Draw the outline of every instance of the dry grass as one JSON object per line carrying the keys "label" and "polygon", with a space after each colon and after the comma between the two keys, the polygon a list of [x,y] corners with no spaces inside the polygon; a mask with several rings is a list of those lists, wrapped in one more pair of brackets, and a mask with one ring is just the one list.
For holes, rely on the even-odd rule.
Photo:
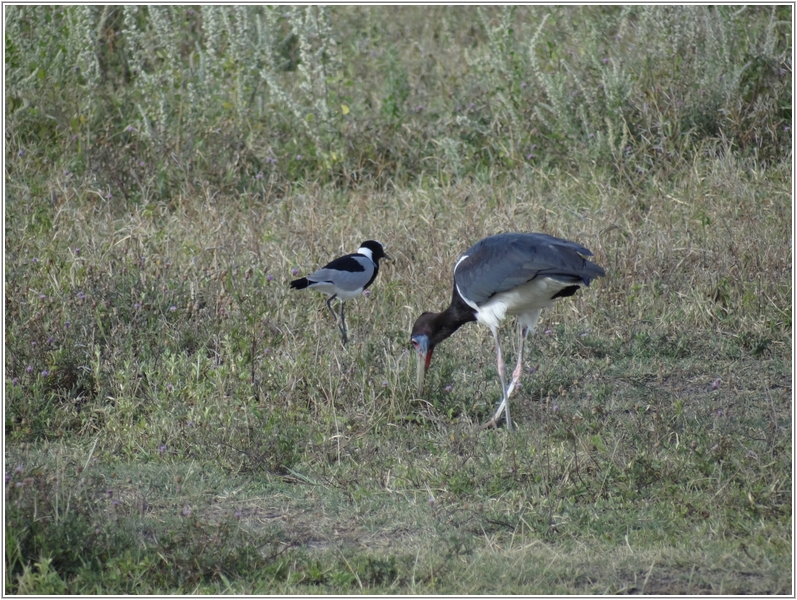
{"label": "dry grass", "polygon": [[[52,238],[35,233],[33,205],[20,188],[6,226],[13,237],[8,372],[23,380],[8,396],[7,463],[58,475],[60,463],[35,448],[63,448],[98,439],[90,469],[100,496],[85,500],[93,520],[115,519],[101,488],[111,487],[134,531],[161,521],[181,532],[181,520],[194,519],[211,540],[261,539],[273,582],[245,577],[230,590],[295,593],[315,579],[334,589],[377,589],[409,592],[730,593],[783,592],[792,583],[779,574],[788,545],[790,378],[789,266],[788,177],[780,171],[756,172],[725,157],[703,159],[687,174],[634,191],[616,187],[597,173],[564,177],[532,171],[514,180],[407,189],[394,193],[306,186],[285,197],[223,199],[209,192],[125,214],[79,190],[56,189]],[[527,363],[536,367],[514,402],[519,435],[478,432],[498,397],[490,335],[477,326],[466,327],[440,348],[425,399],[414,398],[407,331],[421,309],[439,309],[448,302],[452,264],[461,250],[481,236],[504,230],[536,230],[575,239],[592,248],[608,277],[544,314]],[[349,310],[350,344],[343,348],[320,295],[289,293],[292,267],[304,271],[368,238],[381,239],[394,260],[385,264],[370,296],[357,299]],[[54,332],[62,349],[71,340],[78,356],[48,365],[53,377],[26,379],[24,367],[42,356],[22,346]],[[38,416],[14,390],[29,389],[51,400]],[[161,585],[221,591],[193,575]],[[231,539],[210,535],[236,512]],[[62,383],[81,378],[80,370],[93,372],[80,392]],[[71,319],[73,333],[57,333]]]}

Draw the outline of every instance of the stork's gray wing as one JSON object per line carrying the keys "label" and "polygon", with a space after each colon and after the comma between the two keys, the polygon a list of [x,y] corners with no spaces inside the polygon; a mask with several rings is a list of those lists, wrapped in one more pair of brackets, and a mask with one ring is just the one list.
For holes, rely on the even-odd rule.
{"label": "stork's gray wing", "polygon": [[591,256],[592,252],[579,244],[544,234],[532,233],[507,233],[488,237],[478,242],[464,253],[467,257],[459,262],[455,269],[455,282],[461,293],[466,299],[480,305],[495,294],[512,289],[537,277],[551,277],[576,284],[588,285],[592,279],[605,275],[604,269],[581,256]]}

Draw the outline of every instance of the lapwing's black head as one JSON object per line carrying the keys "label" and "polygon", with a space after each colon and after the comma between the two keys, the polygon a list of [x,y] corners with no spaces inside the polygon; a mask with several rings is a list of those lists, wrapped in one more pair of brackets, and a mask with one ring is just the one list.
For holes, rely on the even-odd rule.
{"label": "lapwing's black head", "polygon": [[[357,252],[368,255],[370,253],[370,257],[374,262],[378,264],[379,259],[384,258],[390,260],[390,257],[386,254],[382,245],[380,242],[372,240],[368,240],[363,242]],[[362,252],[364,249],[370,252]]]}

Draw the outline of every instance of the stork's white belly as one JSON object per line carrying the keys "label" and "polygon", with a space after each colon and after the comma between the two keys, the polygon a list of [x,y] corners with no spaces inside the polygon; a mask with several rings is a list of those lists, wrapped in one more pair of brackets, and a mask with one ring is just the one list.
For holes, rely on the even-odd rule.
{"label": "stork's white belly", "polygon": [[487,326],[493,331],[497,331],[501,321],[509,315],[518,315],[518,322],[532,330],[536,324],[542,309],[553,306],[557,300],[551,298],[566,287],[575,285],[571,282],[565,282],[547,277],[533,279],[533,280],[506,292],[502,292],[494,295],[485,303],[480,306],[475,306],[465,299],[467,303],[477,309],[476,320]]}

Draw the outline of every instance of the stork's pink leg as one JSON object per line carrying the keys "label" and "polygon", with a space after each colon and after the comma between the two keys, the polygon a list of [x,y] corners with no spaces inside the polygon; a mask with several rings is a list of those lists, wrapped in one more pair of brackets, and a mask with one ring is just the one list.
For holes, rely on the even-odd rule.
{"label": "stork's pink leg", "polygon": [[493,332],[496,345],[496,349],[498,369],[499,376],[501,384],[502,400],[493,418],[487,425],[497,425],[497,421],[503,411],[506,410],[506,416],[507,428],[511,431],[512,426],[510,414],[509,410],[507,390],[505,381],[506,377],[506,365],[503,359],[498,336],[497,330]]}
{"label": "stork's pink leg", "polygon": [[512,380],[506,392],[506,397],[509,398],[519,383],[522,375],[522,366],[524,345],[529,329],[527,326],[521,326],[519,339],[518,360],[512,375]]}

